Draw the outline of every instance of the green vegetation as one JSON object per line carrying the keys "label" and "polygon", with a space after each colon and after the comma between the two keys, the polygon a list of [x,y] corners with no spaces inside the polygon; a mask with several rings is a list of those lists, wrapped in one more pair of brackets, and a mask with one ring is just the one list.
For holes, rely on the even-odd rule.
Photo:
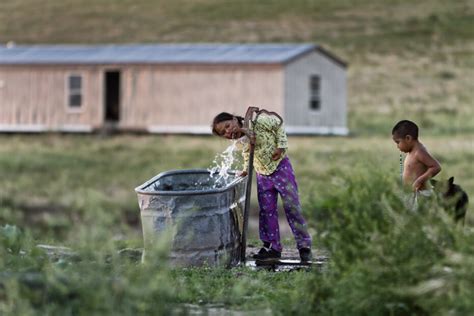
{"label": "green vegetation", "polygon": [[191,41],[214,42],[240,41],[249,42],[313,41],[334,45],[347,52],[370,52],[374,50],[381,52],[403,51],[408,47],[421,49],[432,42],[445,43],[454,43],[473,39],[473,3],[468,0],[462,0],[448,3],[440,0],[426,0],[416,3],[406,0],[388,1],[359,0],[355,3],[347,0],[300,0],[296,1],[278,0],[254,1],[249,0],[229,1],[202,0],[198,1],[186,0],[167,1],[137,0],[72,0],[40,2],[36,0],[5,0],[0,5],[0,42],[12,40],[21,43],[64,43],[187,42]]}
{"label": "green vegetation", "polygon": [[474,236],[472,228],[466,229],[453,227],[452,219],[434,203],[423,203],[417,212],[413,212],[404,207],[404,194],[395,186],[392,177],[388,177],[385,171],[367,167],[354,171],[349,178],[346,173],[337,172],[334,176],[341,184],[333,187],[333,192],[315,209],[319,209],[321,242],[328,249],[332,257],[326,274],[313,274],[313,279],[309,283],[313,313],[344,315],[349,311],[351,315],[448,315],[465,315],[474,311],[474,305],[468,297],[473,293],[471,268],[473,268],[474,250],[472,246]]}
{"label": "green vegetation", "polygon": [[[324,250],[331,254],[329,266],[324,271],[280,273],[253,271],[247,268],[226,269],[172,269],[164,264],[162,248],[145,265],[118,255],[118,249],[142,247],[138,208],[134,188],[158,172],[176,168],[207,168],[214,156],[228,145],[226,141],[209,137],[118,136],[114,137],[51,135],[21,136],[0,136],[2,185],[0,221],[21,227],[4,226],[1,233],[0,280],[0,312],[14,314],[143,314],[213,308],[304,314],[316,312],[343,315],[349,310],[355,314],[444,314],[448,312],[459,314],[471,309],[474,229],[474,216],[471,209],[465,228],[456,227],[448,216],[435,205],[428,205],[419,213],[410,213],[403,207],[398,180],[398,153],[390,137],[325,138],[291,137],[292,155],[299,182],[305,213],[310,222],[318,253]],[[471,137],[427,137],[423,140],[445,167],[440,178],[454,175],[471,195],[473,191]],[[78,255],[49,261],[43,251],[34,245],[44,243],[71,247]],[[255,199],[252,212],[257,213]]]}
{"label": "green vegetation", "polygon": [[[208,42],[313,42],[321,44],[349,62],[348,75],[349,126],[352,136],[346,138],[290,137],[290,152],[297,175],[303,204],[318,250],[330,252],[330,263],[324,271],[276,273],[246,269],[173,269],[164,263],[164,246],[159,244],[147,263],[141,264],[119,253],[118,249],[142,247],[139,210],[133,189],[157,173],[172,169],[209,167],[215,155],[229,145],[225,141],[209,137],[122,135],[107,137],[96,135],[0,135],[0,315],[120,315],[185,314],[194,308],[255,311],[260,314],[387,315],[465,315],[473,312],[474,220],[472,201],[465,227],[456,227],[448,216],[434,204],[424,205],[418,213],[411,213],[404,207],[398,182],[399,154],[390,137],[390,130],[397,119],[414,119],[421,126],[421,140],[441,162],[444,171],[437,178],[455,177],[474,201],[474,95],[474,4],[469,0],[452,2],[427,0],[416,3],[404,0],[318,1],[232,1],[69,0],[61,1],[9,0],[0,2],[0,42],[15,41],[20,44],[41,43]],[[37,243],[70,247],[75,254],[49,260]],[[251,212],[256,213],[255,193]]]}

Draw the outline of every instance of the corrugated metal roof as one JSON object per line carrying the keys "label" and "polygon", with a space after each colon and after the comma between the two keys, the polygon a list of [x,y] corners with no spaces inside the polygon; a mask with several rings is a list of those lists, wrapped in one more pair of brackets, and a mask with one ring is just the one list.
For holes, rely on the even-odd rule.
{"label": "corrugated metal roof", "polygon": [[317,45],[307,43],[299,44],[288,44],[164,44],[110,45],[21,45],[10,47],[0,46],[0,64],[7,64],[11,65],[20,64],[113,64],[136,63],[203,63],[207,64],[244,63],[284,63],[317,48]]}

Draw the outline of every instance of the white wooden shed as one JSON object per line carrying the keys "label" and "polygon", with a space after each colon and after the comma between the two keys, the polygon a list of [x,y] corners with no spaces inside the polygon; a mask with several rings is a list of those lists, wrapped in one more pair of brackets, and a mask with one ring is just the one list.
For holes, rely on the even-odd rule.
{"label": "white wooden shed", "polygon": [[215,115],[223,111],[243,115],[247,107],[251,105],[278,112],[284,117],[287,133],[292,134],[327,134],[344,135],[348,133],[347,114],[346,63],[321,47],[313,44],[175,44],[109,45],[23,45],[0,48],[0,132],[39,132],[46,131],[91,132],[108,126],[119,130],[147,131],[154,133],[180,133],[209,134],[211,121]]}

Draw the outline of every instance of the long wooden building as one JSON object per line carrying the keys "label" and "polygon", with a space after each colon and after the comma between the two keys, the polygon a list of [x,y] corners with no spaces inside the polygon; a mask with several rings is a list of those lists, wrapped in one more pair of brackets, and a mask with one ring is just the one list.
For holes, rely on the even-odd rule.
{"label": "long wooden building", "polygon": [[347,134],[346,63],[317,45],[304,43],[300,44],[158,44],[136,45],[21,45],[0,47],[0,132],[41,132],[45,131],[92,132],[106,127],[126,131],[146,131],[154,133],[181,133],[210,134],[210,121],[217,113],[224,111],[242,115],[250,105],[278,112],[284,117],[287,133],[292,134]]}

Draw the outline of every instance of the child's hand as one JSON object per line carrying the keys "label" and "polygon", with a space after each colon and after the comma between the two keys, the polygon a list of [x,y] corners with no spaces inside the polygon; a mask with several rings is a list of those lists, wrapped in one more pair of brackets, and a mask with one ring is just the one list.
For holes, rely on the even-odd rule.
{"label": "child's hand", "polygon": [[284,149],[280,148],[276,148],[272,156],[272,160],[276,161],[277,160],[282,156]]}
{"label": "child's hand", "polygon": [[251,145],[255,145],[256,141],[256,138],[255,134],[252,130],[245,128],[239,128],[238,131],[242,133],[248,137]]}
{"label": "child's hand", "polygon": [[247,175],[247,171],[240,171],[235,174],[239,177],[245,177]]}
{"label": "child's hand", "polygon": [[242,129],[236,126],[231,129],[230,137],[231,139],[235,139],[237,138],[239,134],[243,133]]}
{"label": "child's hand", "polygon": [[425,181],[424,180],[422,177],[418,177],[420,178],[416,179],[412,185],[412,186],[415,191],[417,191],[423,188],[424,186]]}
{"label": "child's hand", "polygon": [[254,132],[250,130],[249,129],[246,135],[249,137],[250,143],[251,145],[255,145],[256,141],[256,137]]}

